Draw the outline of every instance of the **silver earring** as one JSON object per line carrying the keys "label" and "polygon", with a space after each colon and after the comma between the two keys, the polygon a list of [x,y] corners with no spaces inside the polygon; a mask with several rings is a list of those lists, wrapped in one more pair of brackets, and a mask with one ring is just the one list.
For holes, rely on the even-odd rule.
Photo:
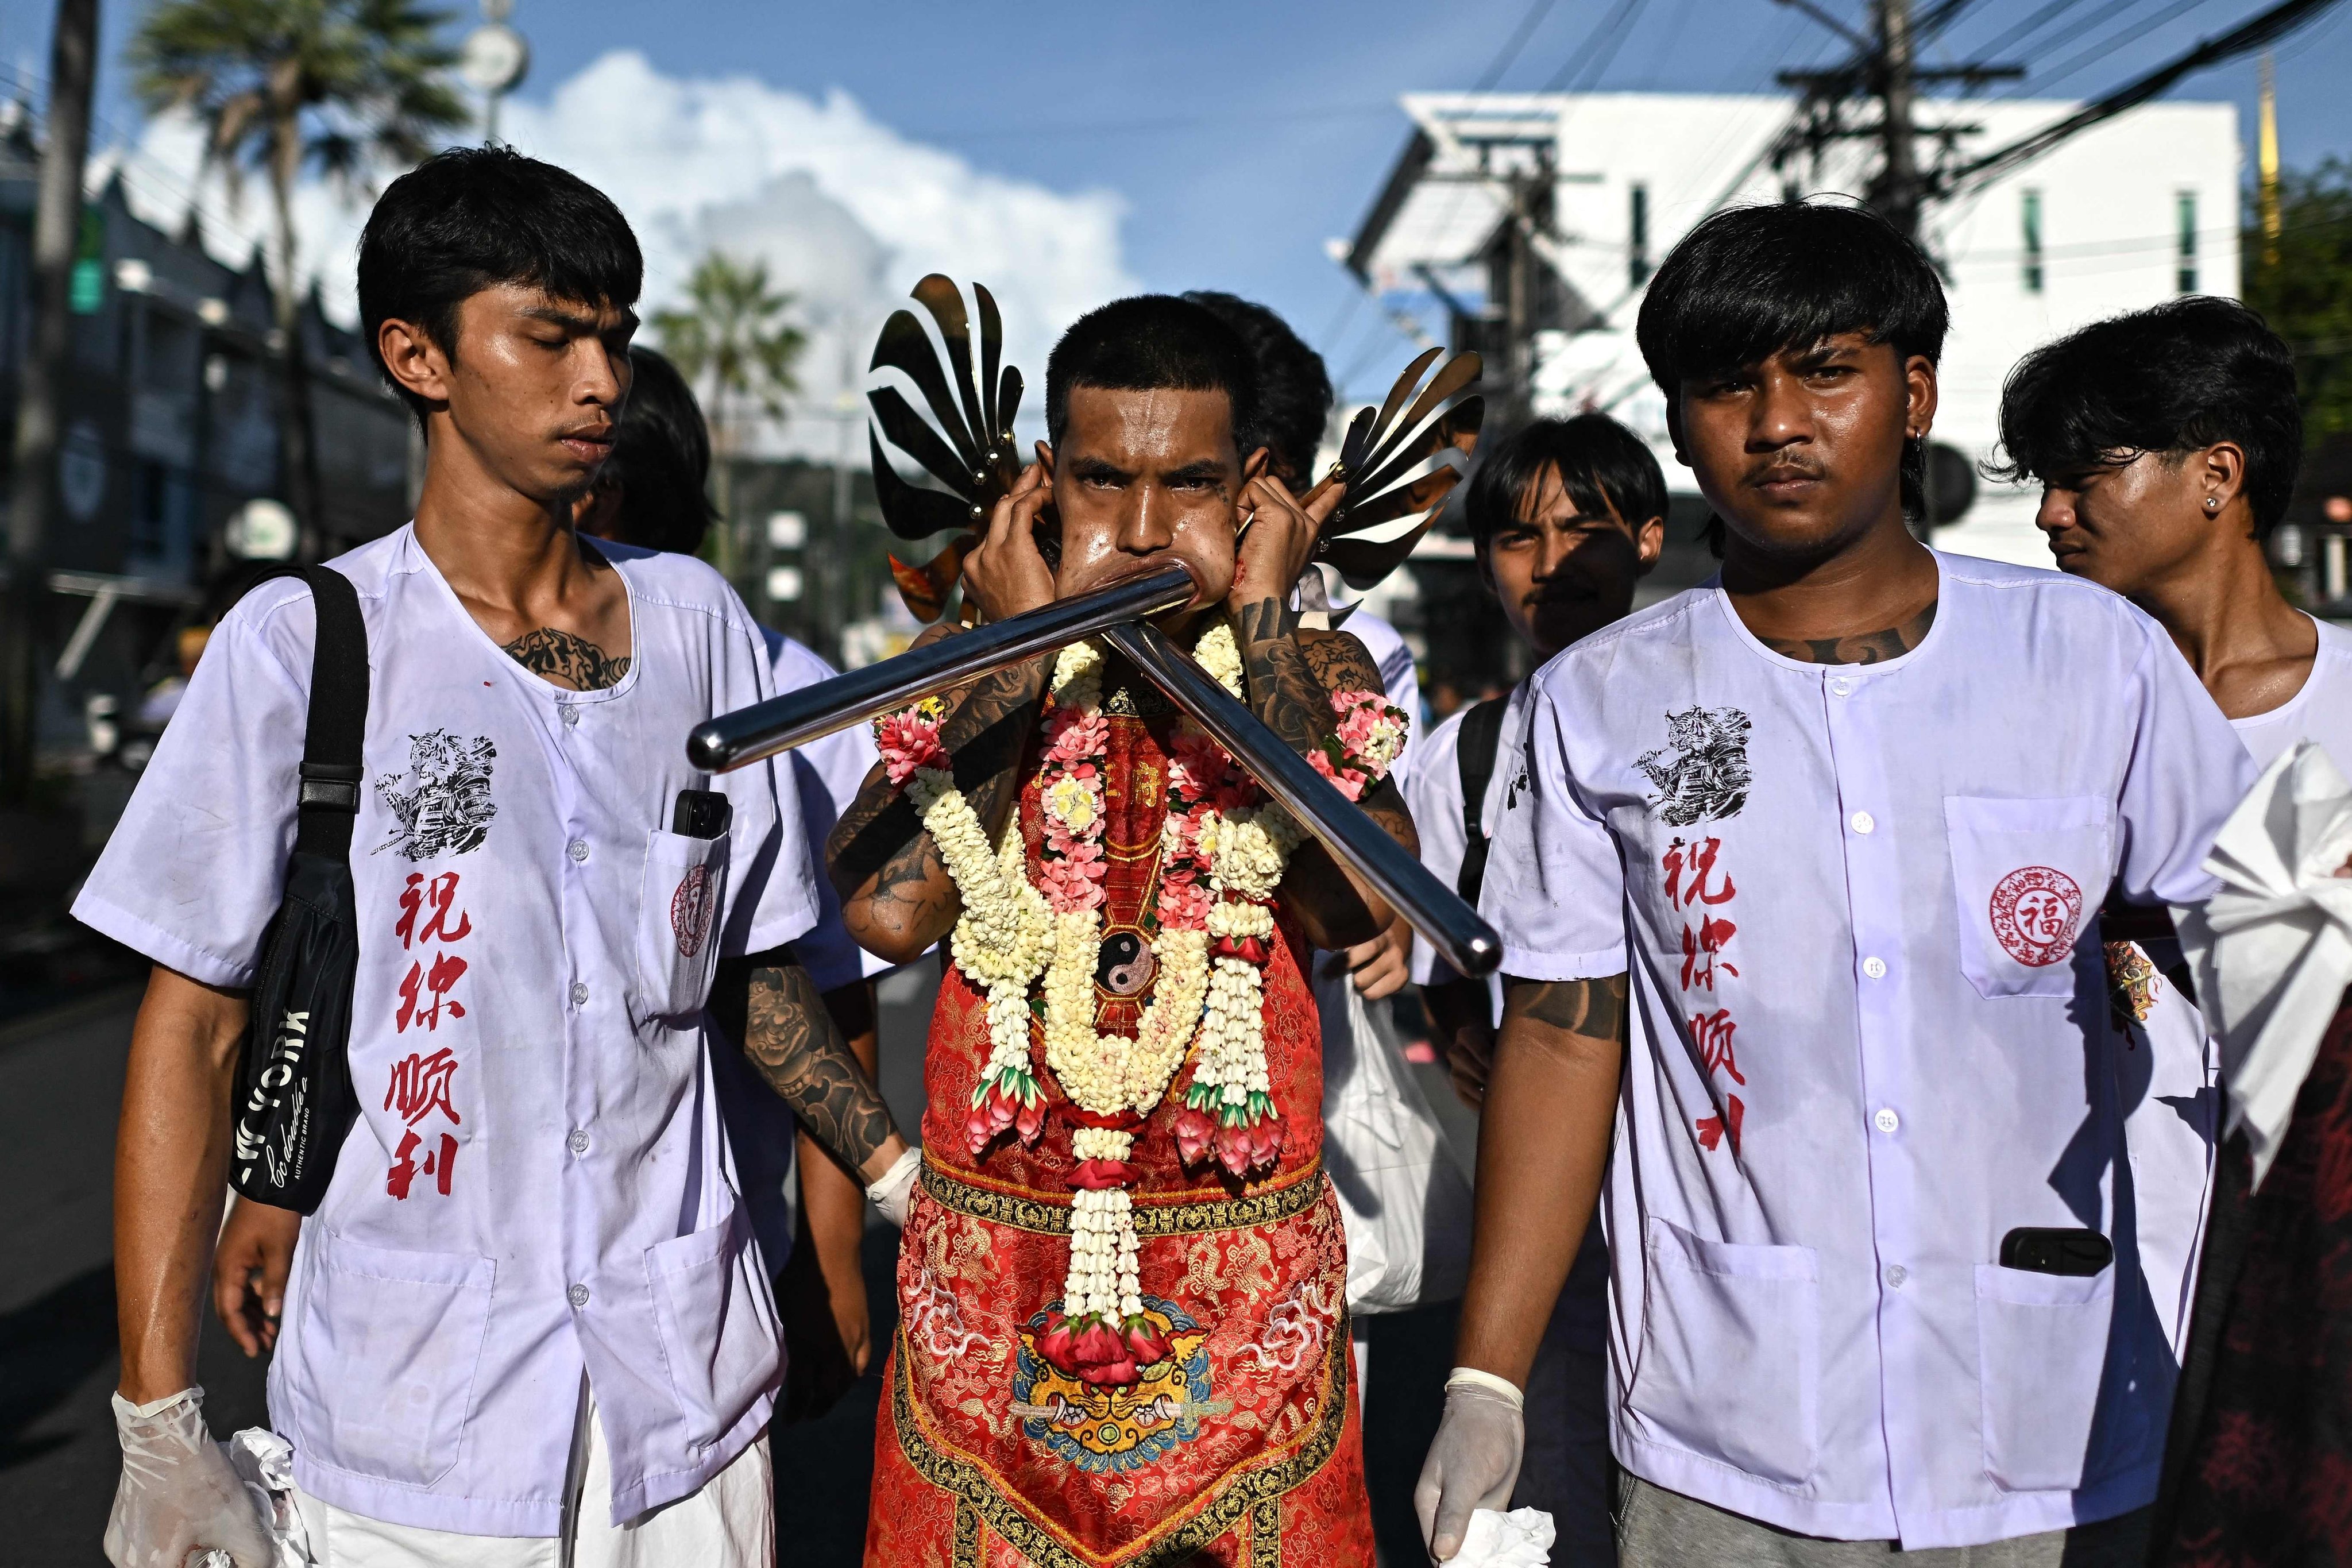
{"label": "silver earring", "polygon": [[2209,512],[2217,511],[2220,503],[2217,498],[2209,496],[2204,502],[2204,508]]}

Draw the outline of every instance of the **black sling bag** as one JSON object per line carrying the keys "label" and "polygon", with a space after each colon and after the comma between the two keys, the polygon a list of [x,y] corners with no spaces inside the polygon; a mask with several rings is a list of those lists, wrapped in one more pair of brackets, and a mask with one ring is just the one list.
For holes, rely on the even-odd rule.
{"label": "black sling bag", "polygon": [[233,1103],[232,1186],[246,1198],[308,1215],[315,1212],[326,1193],[338,1151],[358,1111],[346,1056],[359,943],[350,852],[362,781],[362,742],[369,691],[366,634],[355,592],[347,577],[323,566],[288,566],[260,580],[296,575],[310,584],[317,609],[317,627],[298,803],[298,828],[279,910],[265,931]]}
{"label": "black sling bag", "polygon": [[1456,881],[1456,892],[1475,908],[1478,902],[1489,852],[1489,831],[1483,822],[1483,800],[1496,761],[1508,698],[1492,698],[1473,706],[1465,716],[1456,738],[1457,765],[1463,794],[1463,816],[1465,832],[1465,852]]}

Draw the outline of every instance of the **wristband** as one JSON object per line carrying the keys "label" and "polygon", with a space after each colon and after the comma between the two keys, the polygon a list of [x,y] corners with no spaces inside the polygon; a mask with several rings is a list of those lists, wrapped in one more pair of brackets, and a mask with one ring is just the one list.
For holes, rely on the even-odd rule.
{"label": "wristband", "polygon": [[1444,1385],[1449,1394],[1456,1387],[1474,1388],[1492,1394],[1503,1399],[1516,1411],[1524,1411],[1524,1394],[1522,1389],[1503,1377],[1476,1368],[1457,1366],[1451,1372]]}

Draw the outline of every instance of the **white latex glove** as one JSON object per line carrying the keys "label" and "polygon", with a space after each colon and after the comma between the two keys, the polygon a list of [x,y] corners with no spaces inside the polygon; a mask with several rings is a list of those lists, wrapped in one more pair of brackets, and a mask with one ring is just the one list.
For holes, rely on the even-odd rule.
{"label": "white latex glove", "polygon": [[1447,1381],[1444,1412],[1414,1490],[1414,1507],[1432,1558],[1438,1563],[1449,1562],[1461,1551],[1473,1512],[1477,1510],[1506,1510],[1523,1456],[1524,1426],[1521,1393],[1501,1378],[1459,1367]]}
{"label": "white latex glove", "polygon": [[164,1399],[135,1406],[117,1394],[112,1399],[124,1465],[103,1539],[104,1552],[116,1568],[184,1568],[193,1553],[216,1563],[225,1559],[236,1568],[271,1568],[274,1552],[247,1489],[207,1431],[201,1412],[202,1388],[194,1387]]}
{"label": "white latex glove", "polygon": [[920,1148],[909,1147],[883,1176],[866,1188],[866,1196],[894,1226],[903,1228],[907,1220],[920,1166]]}

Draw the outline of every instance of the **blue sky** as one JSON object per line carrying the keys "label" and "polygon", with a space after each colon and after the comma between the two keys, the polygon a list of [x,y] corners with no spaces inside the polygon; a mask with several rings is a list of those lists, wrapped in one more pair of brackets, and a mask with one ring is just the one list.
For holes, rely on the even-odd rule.
{"label": "blue sky", "polygon": [[[1580,70],[1579,84],[1622,89],[1741,91],[1769,89],[1774,69],[1830,57],[1835,47],[1820,26],[1766,0],[1272,0],[1141,5],[1116,0],[990,7],[930,0],[819,7],[709,0],[659,6],[604,0],[519,0],[514,18],[535,51],[521,100],[544,102],[557,87],[614,49],[635,49],[663,76],[692,81],[740,76],[817,100],[838,89],[902,138],[954,153],[976,174],[1070,195],[1107,194],[1116,199],[1118,261],[1148,288],[1221,287],[1265,300],[1287,314],[1360,394],[1389,374],[1402,343],[1322,251],[1326,237],[1352,232],[1407,133],[1398,92],[1467,87],[1489,77],[1507,40],[1525,29],[1525,44],[1493,79],[1504,89],[1537,89]],[[2090,95],[2252,15],[2263,0],[1974,0],[1936,52],[1958,58],[2046,9],[2053,15],[2010,56],[2035,68],[2025,92]],[[2352,31],[2341,6],[2278,49],[2283,142],[2291,165],[2352,150]],[[0,58],[16,73],[46,71],[49,5],[0,0]],[[136,132],[119,55],[139,6],[107,6],[101,141]],[[2255,67],[2250,58],[2190,79],[2175,96],[2237,100],[2250,140]],[[1612,16],[1624,19],[1604,59],[1583,50]],[[1827,8],[1861,25],[1862,0],[1824,0]]]}

